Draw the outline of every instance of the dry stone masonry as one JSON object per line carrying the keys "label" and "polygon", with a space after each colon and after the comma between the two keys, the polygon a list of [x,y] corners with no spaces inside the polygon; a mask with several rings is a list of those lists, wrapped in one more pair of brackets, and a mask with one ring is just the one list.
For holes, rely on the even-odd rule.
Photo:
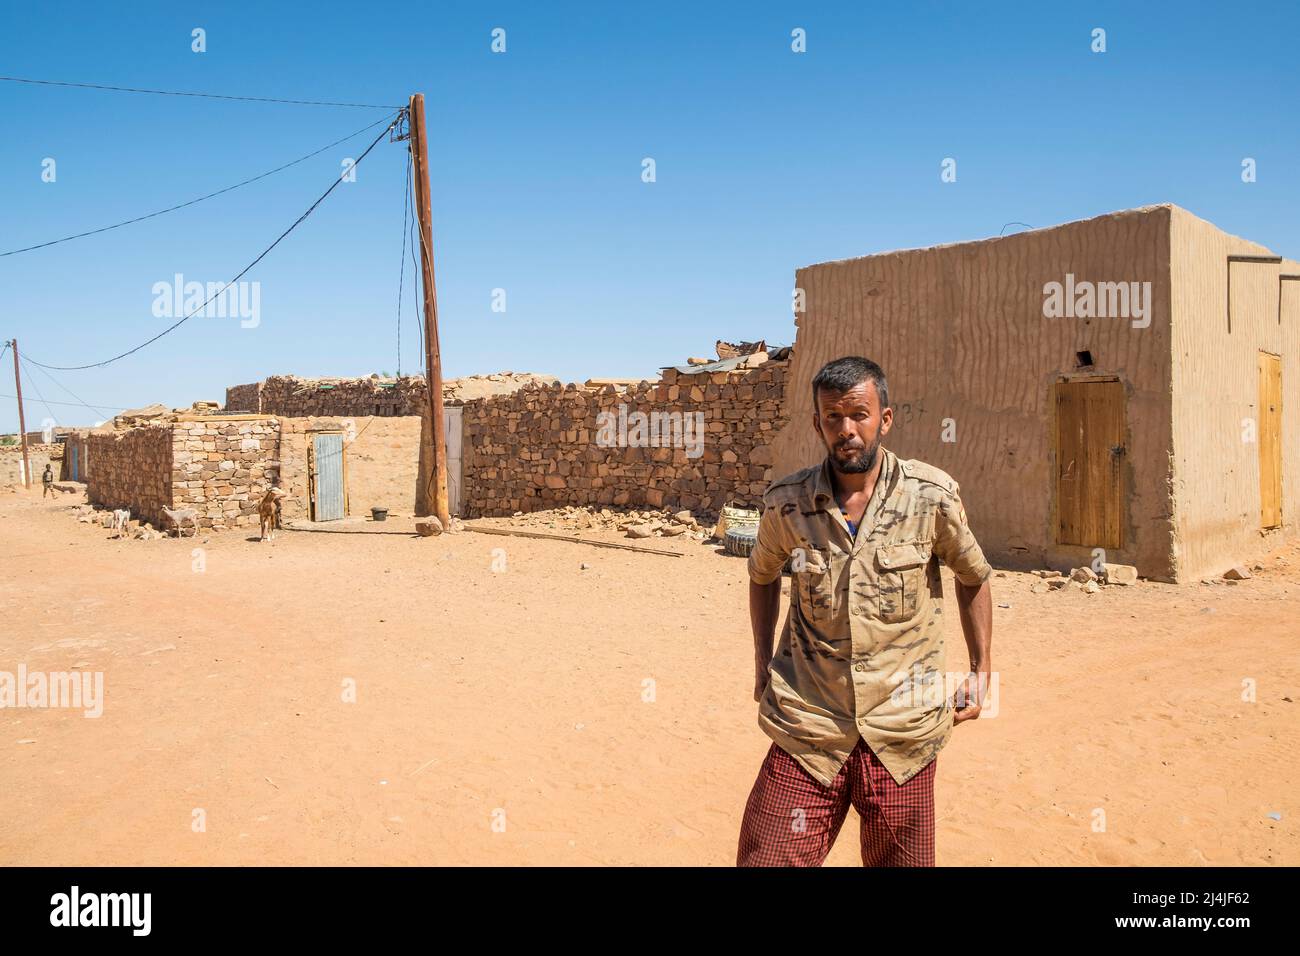
{"label": "dry stone masonry", "polygon": [[[469,516],[505,516],[568,505],[620,506],[717,510],[730,500],[756,502],[772,479],[770,441],[784,423],[783,403],[788,361],[768,361],[751,368],[684,374],[668,368],[659,381],[626,386],[529,386],[513,394],[467,403],[464,414],[464,511]],[[674,439],[643,442],[632,417],[636,412],[663,422],[691,418],[703,424],[702,442],[697,451]],[[616,442],[601,441],[600,430],[614,423]]]}

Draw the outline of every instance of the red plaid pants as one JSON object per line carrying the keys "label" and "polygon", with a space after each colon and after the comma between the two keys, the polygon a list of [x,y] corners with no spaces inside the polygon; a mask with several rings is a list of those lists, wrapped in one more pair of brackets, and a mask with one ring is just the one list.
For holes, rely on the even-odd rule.
{"label": "red plaid pants", "polygon": [[825,787],[774,742],[769,750],[748,799],[740,833],[737,866],[820,866],[827,856],[852,805],[861,818],[860,841],[864,866],[935,866],[933,787],[937,758],[904,784],[899,785],[861,738],[832,784]]}

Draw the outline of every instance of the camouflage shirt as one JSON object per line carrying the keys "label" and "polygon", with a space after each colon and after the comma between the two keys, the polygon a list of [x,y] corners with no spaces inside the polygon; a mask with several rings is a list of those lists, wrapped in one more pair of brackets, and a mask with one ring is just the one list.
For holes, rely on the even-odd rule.
{"label": "camouflage shirt", "polygon": [[943,595],[938,562],[942,560],[962,584],[977,586],[992,573],[968,525],[956,482],[942,471],[918,461],[903,460],[881,447],[882,465],[876,486],[853,538],[835,499],[828,460],[773,483],[765,493],[757,540],[749,559],[749,575],[756,584],[775,582],[791,557],[790,607],[771,663],[770,680],[760,704],[759,721],[763,731],[825,785],[831,784],[861,736],[900,785],[922,770],[948,741],[953,723],[944,687]]}

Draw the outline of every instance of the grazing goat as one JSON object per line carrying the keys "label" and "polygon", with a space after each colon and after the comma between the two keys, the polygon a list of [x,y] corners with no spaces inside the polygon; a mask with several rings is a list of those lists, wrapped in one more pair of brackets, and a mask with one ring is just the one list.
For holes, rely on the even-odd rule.
{"label": "grazing goat", "polygon": [[127,509],[117,509],[112,512],[112,518],[111,529],[119,532],[125,530],[127,524],[131,519],[131,512]]}
{"label": "grazing goat", "polygon": [[271,487],[264,496],[259,506],[260,525],[261,531],[260,541],[274,540],[276,530],[280,528],[280,516],[281,508],[280,501],[286,494],[283,490],[277,487]]}
{"label": "grazing goat", "polygon": [[197,523],[197,512],[193,509],[186,508],[173,510],[163,506],[162,510],[164,514],[175,526],[178,538],[183,536],[182,527],[183,521],[189,520],[193,529],[192,536],[196,536],[198,528]]}

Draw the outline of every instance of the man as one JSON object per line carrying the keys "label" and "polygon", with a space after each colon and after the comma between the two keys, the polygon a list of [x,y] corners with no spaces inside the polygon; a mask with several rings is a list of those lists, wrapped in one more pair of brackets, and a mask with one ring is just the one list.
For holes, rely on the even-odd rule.
{"label": "man", "polygon": [[[755,698],[761,727],[773,741],[748,799],[739,840],[737,865],[821,865],[852,804],[861,817],[861,857],[867,866],[934,866],[933,785],[937,756],[957,723],[978,717],[991,670],[991,570],[969,528],[956,483],[944,472],[918,461],[902,460],[880,445],[893,423],[884,371],[865,357],[844,357],[828,363],[813,380],[814,426],[828,453],[823,463],[774,482],[766,492],[756,542],[749,559],[749,601],[756,660]],[[972,672],[950,701],[944,699],[943,597],[938,561],[951,568]],[[772,644],[780,603],[782,568],[791,561],[790,609],[774,656]]]}
{"label": "man", "polygon": [[54,478],[51,464],[47,462],[45,469],[42,476],[43,486],[43,498],[53,494],[53,488]]}

